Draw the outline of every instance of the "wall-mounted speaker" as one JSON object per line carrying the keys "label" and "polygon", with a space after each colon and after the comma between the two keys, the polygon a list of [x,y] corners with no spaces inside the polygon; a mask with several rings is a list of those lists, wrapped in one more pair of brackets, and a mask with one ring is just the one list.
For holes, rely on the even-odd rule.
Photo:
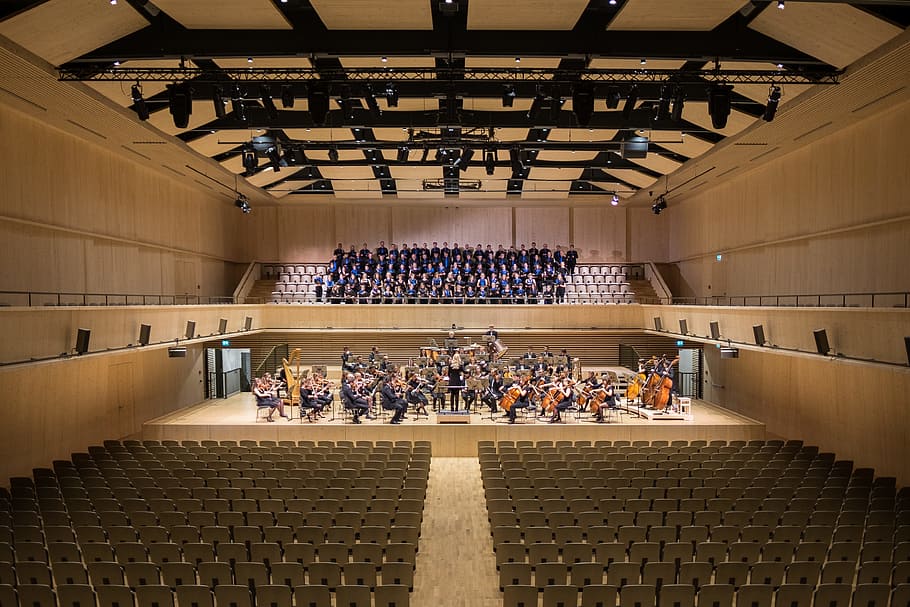
{"label": "wall-mounted speaker", "polygon": [[77,332],[76,342],[75,346],[76,354],[80,355],[88,352],[89,348],[91,330],[79,328]]}
{"label": "wall-mounted speaker", "polygon": [[252,317],[247,317],[245,318],[244,329],[246,331],[250,331],[252,327],[253,320]]}
{"label": "wall-mounted speaker", "polygon": [[726,347],[722,347],[720,350],[720,357],[723,359],[728,359],[739,358],[739,352],[738,348]]}
{"label": "wall-mounted speaker", "polygon": [[721,339],[720,338],[719,323],[716,321],[711,321],[709,324],[711,338],[715,340]]}
{"label": "wall-mounted speaker", "polygon": [[822,355],[826,355],[831,351],[825,329],[819,329],[813,331],[817,352]]}
{"label": "wall-mounted speaker", "polygon": [[220,319],[219,324],[219,334],[223,334],[227,332],[227,328],[228,320],[226,319]]}
{"label": "wall-mounted speaker", "polygon": [[151,325],[141,324],[140,327],[139,341],[139,345],[144,346],[148,345],[150,343],[150,339]]}
{"label": "wall-mounted speaker", "polygon": [[680,333],[684,335],[688,335],[687,324],[687,320],[685,319],[680,319],[679,322]]}
{"label": "wall-mounted speaker", "polygon": [[908,362],[908,366],[910,366],[910,337],[905,336],[904,339],[905,346]]}
{"label": "wall-mounted speaker", "polygon": [[761,324],[753,326],[753,334],[756,345],[763,346],[765,343],[765,338],[763,328]]}
{"label": "wall-mounted speaker", "polygon": [[183,347],[169,347],[168,350],[168,357],[173,358],[185,358],[187,354],[187,348]]}
{"label": "wall-mounted speaker", "polygon": [[653,320],[654,325],[654,329],[657,331],[662,331],[662,322],[660,317],[654,317]]}
{"label": "wall-mounted speaker", "polygon": [[186,339],[193,339],[195,336],[195,321],[187,321],[186,326],[185,335]]}

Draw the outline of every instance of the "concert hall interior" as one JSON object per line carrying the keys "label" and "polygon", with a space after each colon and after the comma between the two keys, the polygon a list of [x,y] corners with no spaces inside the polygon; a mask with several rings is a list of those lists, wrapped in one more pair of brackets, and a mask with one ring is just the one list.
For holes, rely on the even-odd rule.
{"label": "concert hall interior", "polygon": [[[504,575],[493,502],[552,503],[563,484],[522,486],[513,462],[570,476],[560,500],[600,512],[582,471],[664,459],[635,478],[662,492],[645,510],[658,514],[658,500],[698,499],[677,473],[708,490],[708,461],[746,483],[744,471],[807,459],[832,474],[814,505],[835,495],[843,527],[850,499],[866,490],[865,549],[874,510],[886,508],[894,547],[910,543],[910,204],[910,5],[897,0],[564,0],[560,2],[492,0],[17,0],[0,4],[0,438],[0,599],[68,607],[72,583],[24,581],[20,541],[51,548],[51,526],[78,525],[62,478],[87,462],[156,459],[174,485],[183,480],[164,465],[191,453],[224,463],[223,453],[265,454],[311,464],[280,499],[284,513],[306,488],[340,489],[319,475],[333,462],[355,463],[331,479],[355,494],[356,471],[382,461],[370,498],[379,501],[383,482],[398,483],[390,501],[405,504],[419,494],[421,537],[410,591],[397,599],[384,571],[363,604],[345,594],[369,584],[321,584],[308,568],[306,579],[336,605],[519,605],[531,579]],[[39,504],[49,477],[68,515],[50,524]],[[895,549],[888,598],[906,601],[910,582]],[[858,552],[850,593],[872,597]],[[780,480],[765,489],[765,499],[808,496]],[[763,584],[733,584],[740,601],[759,585],[781,598],[785,584]],[[266,501],[276,499],[261,485],[223,482]],[[576,604],[596,604],[566,575],[552,585],[577,587]],[[534,568],[542,605],[554,600]],[[37,524],[15,522],[33,502]],[[393,522],[386,542],[408,544]],[[704,479],[674,467],[684,456]],[[700,593],[676,568],[672,582]],[[605,561],[601,584],[618,586]],[[778,520],[770,528],[822,524]],[[148,597],[133,587],[127,594],[141,606]],[[732,485],[718,485],[717,501],[732,495]],[[847,469],[844,487],[830,479]]]}

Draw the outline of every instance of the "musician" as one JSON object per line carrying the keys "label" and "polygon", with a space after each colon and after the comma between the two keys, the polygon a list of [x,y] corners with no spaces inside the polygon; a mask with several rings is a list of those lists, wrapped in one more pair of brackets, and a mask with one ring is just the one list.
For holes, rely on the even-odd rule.
{"label": "musician", "polygon": [[434,383],[432,391],[433,403],[433,408],[435,412],[445,407],[445,380],[447,379],[438,369],[434,376]]}
{"label": "musician", "polygon": [[398,386],[398,381],[394,374],[390,373],[384,382],[380,391],[381,403],[382,408],[386,410],[395,410],[390,423],[396,425],[401,423],[407,408],[407,403],[396,390]]}
{"label": "musician", "polygon": [[313,380],[312,396],[317,405],[317,415],[323,418],[323,412],[325,408],[333,403],[334,399],[332,392],[332,383],[324,379],[321,374],[315,374]]}
{"label": "musician", "polygon": [[675,377],[675,359],[671,361],[664,355],[657,364],[656,371],[662,378],[669,378],[671,384],[671,388],[668,396],[668,400],[666,406],[666,411],[669,411],[672,407],[673,399],[673,395],[676,390]]}
{"label": "musician", "polygon": [[342,367],[342,371],[352,372],[355,370],[354,361],[354,357],[350,350],[348,346],[345,346],[341,355]]}
{"label": "musician", "polygon": [[549,421],[551,423],[557,423],[562,421],[561,413],[566,410],[574,403],[574,391],[573,386],[574,382],[566,377],[563,377],[556,383],[559,391],[558,397],[560,398],[559,402],[556,404],[553,415]]}
{"label": "musician", "polygon": [[518,395],[516,400],[509,409],[507,413],[508,421],[509,424],[514,424],[517,416],[517,409],[530,407],[530,403],[531,389],[529,385],[530,376],[526,375],[522,375],[517,385]]}
{"label": "musician", "polygon": [[380,354],[377,346],[373,345],[371,349],[368,359],[371,366],[372,366],[378,362]]}
{"label": "musician", "polygon": [[342,401],[345,407],[350,409],[353,415],[353,423],[360,424],[360,415],[365,414],[369,417],[369,402],[366,398],[355,391],[355,378],[354,374],[349,372],[345,375],[345,379],[342,383],[340,392],[341,392]]}
{"label": "musician", "polygon": [[605,398],[595,416],[597,422],[602,423],[605,421],[603,412],[604,408],[615,409],[616,407],[616,394],[614,385],[612,384],[612,380],[608,375],[605,379],[605,383],[602,388],[605,392]]}
{"label": "musician", "polygon": [[[582,386],[580,386],[580,392],[583,394],[594,395],[603,387],[600,381],[594,371],[589,371],[586,378],[582,382]],[[590,397],[584,404],[579,406],[579,411],[585,411],[590,400]]]}
{"label": "musician", "polygon": [[300,382],[299,394],[301,411],[306,410],[306,417],[309,422],[316,422],[317,413],[324,407],[319,404],[315,396],[314,391],[313,380],[307,379]]}
{"label": "musician", "polygon": [[450,410],[455,411],[459,409],[460,394],[464,386],[464,377],[462,367],[462,360],[459,352],[455,351],[450,360],[448,372],[449,380],[448,386],[450,397]]}
{"label": "musician", "polygon": [[573,365],[572,357],[568,354],[567,349],[563,348],[560,353],[560,355],[566,357],[566,370],[570,376],[572,371]]}
{"label": "musician", "polygon": [[575,273],[575,269],[578,259],[578,253],[575,248],[574,244],[570,244],[569,249],[565,255],[565,262],[568,274],[572,275]]}
{"label": "musician", "polygon": [[497,412],[497,405],[503,397],[503,383],[501,373],[497,370],[493,370],[490,376],[489,388],[483,398],[483,402],[489,406],[491,411],[491,416]]}
{"label": "musician", "polygon": [[497,340],[499,336],[498,330],[497,332],[493,324],[490,324],[487,331],[484,335],[491,336],[493,341]]}
{"label": "musician", "polygon": [[428,400],[426,396],[422,391],[422,387],[426,383],[413,371],[408,374],[406,379],[407,383],[407,402],[414,405],[417,414],[423,414],[428,417],[428,413],[426,407],[428,404]]}
{"label": "musician", "polygon": [[257,403],[257,407],[269,407],[267,422],[274,422],[273,414],[276,409],[279,411],[280,416],[290,420],[288,416],[284,413],[284,406],[277,394],[277,384],[273,382],[270,374],[266,373],[262,378],[256,380],[254,385],[253,392]]}

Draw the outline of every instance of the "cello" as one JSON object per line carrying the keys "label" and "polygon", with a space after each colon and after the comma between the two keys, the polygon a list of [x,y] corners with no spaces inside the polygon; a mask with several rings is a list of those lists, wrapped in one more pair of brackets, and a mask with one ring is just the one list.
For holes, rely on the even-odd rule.
{"label": "cello", "polygon": [[672,366],[678,363],[679,357],[677,356],[674,360],[667,365],[664,372],[661,377],[659,385],[655,393],[653,405],[655,409],[663,411],[666,408],[670,398],[671,391],[673,387],[673,380],[670,378],[669,371]]}
{"label": "cello", "polygon": [[501,399],[499,405],[504,411],[508,412],[521,396],[521,387],[517,384],[510,387],[505,393]]}

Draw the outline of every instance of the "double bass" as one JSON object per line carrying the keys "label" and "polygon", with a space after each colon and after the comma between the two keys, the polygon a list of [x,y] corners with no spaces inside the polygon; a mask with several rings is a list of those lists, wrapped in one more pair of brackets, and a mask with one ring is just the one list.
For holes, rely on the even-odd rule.
{"label": "double bass", "polygon": [[[671,391],[673,387],[673,381],[668,374],[662,376],[654,397],[654,408],[658,410],[665,410],[670,398]],[[666,372],[674,365],[678,363],[679,357],[677,356],[666,368]]]}
{"label": "double bass", "polygon": [[[640,371],[632,376],[632,380],[628,385],[625,396],[630,401],[634,401],[641,393],[646,381],[646,377],[644,372]],[[649,361],[640,367],[642,370],[645,366],[654,362],[654,356]]]}

